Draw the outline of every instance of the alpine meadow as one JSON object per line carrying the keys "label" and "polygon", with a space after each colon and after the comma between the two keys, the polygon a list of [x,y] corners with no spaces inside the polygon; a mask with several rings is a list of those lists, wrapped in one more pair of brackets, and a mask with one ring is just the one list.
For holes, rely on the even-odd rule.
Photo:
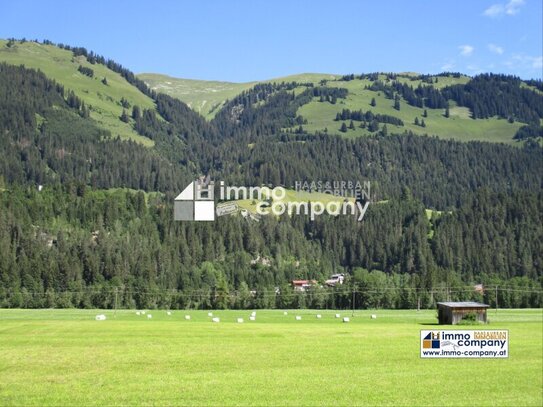
{"label": "alpine meadow", "polygon": [[[92,10],[73,5],[10,4],[0,22],[0,138],[0,406],[243,405],[543,406],[543,90],[541,56],[541,5],[534,0],[445,3],[422,11],[422,5],[364,1],[279,3],[285,11],[276,15],[278,5],[248,2],[152,3],[136,0],[129,10],[100,0]],[[437,32],[437,13],[448,16]]]}

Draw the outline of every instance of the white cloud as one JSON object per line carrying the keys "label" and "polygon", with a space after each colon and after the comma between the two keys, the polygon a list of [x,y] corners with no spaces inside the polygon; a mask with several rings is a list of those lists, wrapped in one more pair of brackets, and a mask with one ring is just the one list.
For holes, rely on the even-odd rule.
{"label": "white cloud", "polygon": [[524,5],[526,1],[522,0],[510,0],[505,6],[505,11],[507,15],[513,15],[517,14],[520,10],[520,7]]}
{"label": "white cloud", "polygon": [[504,51],[503,47],[501,47],[495,44],[490,43],[489,45],[488,43],[488,49],[492,52],[496,54],[501,55],[505,52]]}
{"label": "white cloud", "polygon": [[483,13],[484,16],[492,17],[496,17],[502,15],[504,12],[504,6],[501,4],[494,4],[487,8]]}
{"label": "white cloud", "polygon": [[502,63],[512,71],[525,73],[529,72],[538,76],[539,78],[541,75],[541,71],[543,68],[543,56],[531,56],[523,54],[515,54]]}
{"label": "white cloud", "polygon": [[474,48],[473,46],[469,45],[462,45],[458,47],[460,50],[460,55],[465,56],[469,56],[473,54]]}
{"label": "white cloud", "polygon": [[444,64],[443,64],[440,69],[445,72],[448,71],[450,71],[455,68],[455,66],[454,62],[448,62]]}
{"label": "white cloud", "polygon": [[525,0],[511,0],[505,4],[501,3],[497,3],[492,5],[485,10],[484,9],[483,15],[489,17],[494,17],[492,18],[499,17],[505,15],[514,15],[519,13],[521,7],[525,4]]}
{"label": "white cloud", "polygon": [[540,57],[532,57],[531,60],[531,64],[532,68],[537,69],[543,69],[543,56],[538,56]]}

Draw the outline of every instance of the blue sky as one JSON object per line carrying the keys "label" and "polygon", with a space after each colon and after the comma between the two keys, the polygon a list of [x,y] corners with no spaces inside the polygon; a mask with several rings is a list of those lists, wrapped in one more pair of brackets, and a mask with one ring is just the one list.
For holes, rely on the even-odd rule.
{"label": "blue sky", "polygon": [[542,0],[436,0],[328,1],[308,0],[274,1],[270,0],[156,1],[33,1],[17,0],[3,3],[0,12],[0,38],[48,39],[72,45],[79,45],[115,60],[137,73],[154,72],[187,78],[222,80],[241,82],[271,78],[305,72],[338,73],[356,73],[380,71],[436,73],[445,70],[473,74],[490,71],[515,74],[523,78],[542,78]]}

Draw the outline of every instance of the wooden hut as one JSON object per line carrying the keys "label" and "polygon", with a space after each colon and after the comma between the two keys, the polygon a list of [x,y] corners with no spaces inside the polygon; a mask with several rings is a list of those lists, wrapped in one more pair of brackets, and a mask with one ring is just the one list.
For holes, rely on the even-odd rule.
{"label": "wooden hut", "polygon": [[437,302],[438,310],[438,316],[439,324],[445,324],[454,325],[461,321],[467,314],[475,314],[475,320],[485,323],[487,322],[487,310],[490,305],[474,302]]}

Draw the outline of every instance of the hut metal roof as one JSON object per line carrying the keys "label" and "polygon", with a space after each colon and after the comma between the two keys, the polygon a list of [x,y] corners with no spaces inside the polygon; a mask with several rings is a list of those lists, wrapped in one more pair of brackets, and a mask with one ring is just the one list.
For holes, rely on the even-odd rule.
{"label": "hut metal roof", "polygon": [[475,302],[470,301],[466,301],[464,302],[438,302],[437,304],[452,308],[489,308],[490,306],[486,304]]}

